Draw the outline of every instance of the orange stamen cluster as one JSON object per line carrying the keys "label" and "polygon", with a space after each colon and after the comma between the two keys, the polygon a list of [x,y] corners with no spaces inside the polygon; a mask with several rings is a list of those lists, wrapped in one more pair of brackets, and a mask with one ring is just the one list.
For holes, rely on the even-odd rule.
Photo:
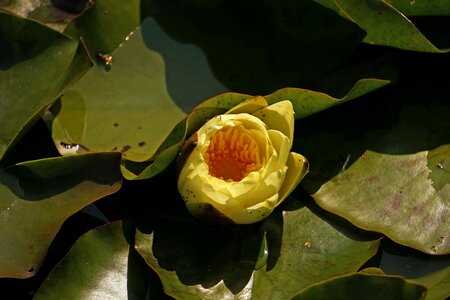
{"label": "orange stamen cluster", "polygon": [[204,155],[204,158],[209,168],[209,174],[215,177],[228,181],[240,181],[251,172],[260,169],[262,165],[261,153],[258,144],[249,132],[242,126],[228,126],[219,130],[211,137],[209,146]]}

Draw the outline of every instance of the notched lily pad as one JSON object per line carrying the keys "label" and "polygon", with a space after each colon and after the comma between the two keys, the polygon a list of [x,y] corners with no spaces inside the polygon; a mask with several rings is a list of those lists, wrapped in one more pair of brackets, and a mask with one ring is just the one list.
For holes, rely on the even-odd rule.
{"label": "notched lily pad", "polygon": [[[450,157],[450,148],[447,144],[430,151],[422,151],[414,154],[392,155],[367,151],[351,167],[323,185],[313,196],[317,203],[323,208],[347,219],[357,226],[367,230],[381,232],[396,242],[419,250],[429,254],[450,254],[450,173],[445,168],[446,160],[439,162],[443,159]],[[429,168],[431,158],[432,169]]]}
{"label": "notched lily pad", "polygon": [[92,70],[61,98],[61,102],[57,108],[52,108],[54,116],[50,123],[53,138],[56,144],[61,143],[79,145],[83,145],[79,152],[89,152],[120,151],[125,159],[133,161],[144,161],[150,159],[155,153],[166,137],[176,125],[184,116],[183,112],[173,103],[166,89],[164,73],[164,63],[158,53],[148,48],[145,39],[145,33],[148,23],[144,22],[112,54],[113,60],[110,70],[105,70],[102,65],[96,65]]}

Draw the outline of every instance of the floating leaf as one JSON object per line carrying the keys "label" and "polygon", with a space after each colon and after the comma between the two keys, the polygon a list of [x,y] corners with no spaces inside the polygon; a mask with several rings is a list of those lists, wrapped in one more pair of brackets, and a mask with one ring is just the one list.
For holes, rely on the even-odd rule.
{"label": "floating leaf", "polygon": [[9,15],[0,12],[0,41],[2,45],[0,51],[0,159],[4,156],[9,147],[15,143],[33,122],[41,116],[42,112],[58,98],[64,91],[84,74],[92,65],[83,46],[77,42],[38,23]]}
{"label": "floating leaf", "polygon": [[50,27],[61,32],[65,29],[68,24],[79,16],[86,9],[91,5],[91,1],[84,1],[44,0],[10,0],[0,2],[0,10],[4,10],[13,13],[22,17],[35,20],[45,24]]}
{"label": "floating leaf", "polygon": [[[450,172],[447,171],[450,148],[446,143],[448,139],[448,108],[430,101],[426,107],[397,104],[400,106],[394,119],[388,114],[373,112],[373,118],[369,118],[364,110],[355,114],[353,120],[339,129],[315,130],[314,134],[304,139],[301,137],[296,141],[311,162],[311,171],[302,184],[321,207],[347,219],[357,226],[367,230],[381,232],[396,242],[430,254],[449,254],[450,246],[448,235],[450,231],[450,224],[448,220],[450,216]],[[334,122],[351,116],[340,114],[328,121]],[[384,128],[384,120],[396,120],[388,128]],[[422,92],[418,89],[414,92],[420,97]]]}
{"label": "floating leaf", "polygon": [[[183,118],[184,114],[172,101],[167,92],[164,79],[164,64],[159,54],[146,47],[145,34],[148,23],[144,21],[141,26],[129,36],[125,42],[112,53],[112,60],[111,66],[97,65],[82,79],[72,88],[64,94],[60,103],[52,108],[55,117],[52,121],[51,126],[53,139],[57,145],[79,145],[79,152],[93,152],[112,151],[116,150],[122,153],[124,158],[134,161],[144,161],[151,158],[175,125]],[[66,154],[62,148],[61,153]]]}
{"label": "floating leaf", "polygon": [[85,12],[65,29],[66,34],[74,38],[80,38],[84,41],[89,52],[93,58],[100,54],[110,55],[141,22],[140,7],[141,0],[129,0],[125,1],[117,0],[102,0],[96,2]]}
{"label": "floating leaf", "polygon": [[[90,299],[94,298],[111,299],[127,299],[127,275],[128,264],[129,246],[123,234],[122,225],[121,221],[107,224],[93,230],[81,236],[59,265],[54,268],[35,294],[33,299]],[[74,272],[79,275],[73,276]]]}
{"label": "floating leaf", "polygon": [[[324,185],[313,195],[318,204],[327,210],[335,213],[349,220],[357,226],[368,230],[382,232],[398,243],[415,248],[430,254],[450,254],[450,201],[450,173],[437,167],[428,169],[428,157],[432,157],[434,153],[444,151],[438,147],[436,150],[407,155],[391,155],[366,151],[359,160],[343,173]],[[441,186],[435,186],[430,178],[431,174],[439,172],[435,176],[439,178],[439,182],[446,182]],[[450,157],[450,146],[443,146],[446,150],[446,157]]]}
{"label": "floating leaf", "polygon": [[[81,236],[61,262],[54,268],[32,298],[35,299],[98,299],[143,299],[148,297],[161,299],[164,295],[160,284],[155,275],[135,250],[130,247],[126,238],[128,229],[127,224],[120,221],[116,221],[97,228]],[[79,275],[73,277],[74,272]]]}
{"label": "floating leaf", "polygon": [[449,4],[447,0],[419,1],[421,0],[383,0],[387,3],[395,7],[404,14],[408,16],[450,16],[450,8]]}
{"label": "floating leaf", "polygon": [[427,289],[425,300],[436,300],[447,299],[450,295],[450,255],[433,256],[396,244],[384,238],[381,248],[383,249],[381,259],[379,266],[386,274],[392,275],[401,276],[411,282],[424,285]]}
{"label": "floating leaf", "polygon": [[323,93],[297,88],[286,88],[276,91],[269,95],[265,96],[269,104],[283,100],[289,100],[293,103],[295,112],[295,119],[303,118],[329,108],[343,103],[347,101],[352,100],[382,87],[390,83],[390,80],[376,79],[360,79],[345,96],[339,99],[333,97]]}
{"label": "floating leaf", "polygon": [[34,275],[43,263],[48,247],[65,220],[71,215],[97,200],[116,191],[120,188],[122,179],[119,168],[120,155],[116,153],[106,153],[44,159],[22,163],[0,170],[0,237],[3,245],[0,249],[0,277],[9,277],[26,278]]}
{"label": "floating leaf", "polygon": [[404,278],[396,276],[375,275],[360,273],[348,275],[334,278],[310,287],[293,297],[292,300],[311,299],[338,299],[342,298],[349,299],[360,299],[364,295],[369,299],[384,299],[388,300],[405,299],[422,299],[426,290],[423,286],[406,281]]}
{"label": "floating leaf", "polygon": [[355,23],[367,32],[363,41],[370,44],[389,46],[407,50],[437,53],[441,53],[450,51],[449,49],[440,49],[424,36],[410,20],[393,6],[384,1],[362,0],[313,0],[319,3],[338,12],[343,17]]}
{"label": "floating leaf", "polygon": [[[211,299],[224,298],[257,299],[268,297],[272,299],[287,299],[305,287],[330,277],[355,271],[377,252],[379,241],[369,236],[363,237],[346,224],[324,220],[316,207],[303,207],[299,199],[292,198],[288,210],[282,213],[280,209],[261,224],[253,226],[227,227],[216,227],[200,223],[189,215],[185,210],[178,208],[182,201],[177,204],[167,200],[174,196],[166,195],[166,209],[155,207],[149,208],[153,213],[142,212],[142,217],[138,218],[138,229],[136,237],[136,249],[159,276],[167,294],[175,298],[192,299]],[[268,256],[266,265],[261,267],[261,244],[267,246]],[[262,236],[255,236],[259,227],[259,232],[266,232],[267,245],[262,240]]]}

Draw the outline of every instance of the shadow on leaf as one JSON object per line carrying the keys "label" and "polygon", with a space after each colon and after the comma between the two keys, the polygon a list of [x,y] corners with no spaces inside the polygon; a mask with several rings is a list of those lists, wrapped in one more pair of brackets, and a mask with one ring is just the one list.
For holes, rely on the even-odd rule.
{"label": "shadow on leaf", "polygon": [[267,268],[273,268],[280,254],[282,227],[282,216],[281,211],[277,211],[270,217],[263,222],[247,225],[213,225],[196,219],[190,215],[176,189],[162,190],[167,185],[157,181],[170,181],[172,187],[176,176],[167,176],[168,172],[164,172],[164,174],[153,179],[148,188],[152,190],[153,199],[141,209],[136,225],[138,231],[144,233],[146,237],[144,240],[137,238],[137,249],[147,248],[141,254],[156,272],[175,272],[177,278],[182,284],[191,286],[200,284],[203,288],[210,288],[222,282],[233,294],[237,294],[246,287],[255,269],[263,267],[267,258]]}

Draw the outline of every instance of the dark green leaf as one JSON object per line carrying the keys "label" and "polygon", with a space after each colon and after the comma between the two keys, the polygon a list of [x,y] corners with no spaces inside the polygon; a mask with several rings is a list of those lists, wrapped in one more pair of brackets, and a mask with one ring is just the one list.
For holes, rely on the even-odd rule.
{"label": "dark green leaf", "polygon": [[415,0],[385,0],[385,2],[393,6],[404,14],[408,16],[437,16],[450,15],[450,6],[447,0],[429,0],[425,1]]}
{"label": "dark green leaf", "polygon": [[[123,234],[122,225],[121,220],[98,228],[87,233],[80,238],[59,265],[52,271],[32,299],[128,299],[127,279],[131,274],[128,273],[129,261],[129,246]],[[130,286],[135,285],[131,281]]]}
{"label": "dark green leaf", "polygon": [[408,299],[422,299],[426,291],[425,287],[407,281],[403,278],[394,276],[372,275],[361,273],[357,273],[340,277],[334,278],[308,288],[295,296],[292,300],[311,299],[361,299],[361,298],[373,300],[383,299],[387,300]]}
{"label": "dark green leaf", "polygon": [[355,23],[367,32],[363,41],[370,44],[389,46],[407,50],[437,53],[448,52],[450,49],[440,49],[424,36],[409,19],[394,7],[384,1],[380,0],[313,0],[319,3],[334,10],[340,14],[345,18]]}
{"label": "dark green leaf", "polygon": [[[265,298],[276,299],[287,299],[302,289],[319,281],[338,275],[356,271],[376,252],[379,242],[371,237],[361,235],[346,224],[323,219],[315,206],[304,207],[299,199],[292,198],[286,212],[278,210],[263,223],[250,226],[226,227],[216,227],[198,222],[183,209],[177,208],[182,202],[167,201],[165,210],[155,207],[151,208],[152,213],[142,212],[136,237],[136,248],[161,279],[166,293],[176,298],[185,299],[213,299],[222,298],[257,299]],[[268,251],[268,258],[261,257],[261,245],[267,245],[262,251]],[[262,237],[258,232],[264,232],[268,243],[262,242]],[[266,259],[268,263],[263,267],[260,263]]]}
{"label": "dark green leaf", "polygon": [[409,248],[401,246],[385,239],[382,244],[382,255],[379,267],[387,274],[401,276],[412,282],[420,284],[426,287],[427,291],[425,299],[430,300],[436,300],[447,299],[450,295],[450,255],[435,256],[431,256]]}
{"label": "dark green leaf", "polygon": [[91,2],[86,0],[64,1],[66,0],[7,0],[5,1],[0,1],[0,10],[4,10],[15,14],[25,18],[33,19],[45,24],[50,27],[61,32],[65,29],[67,25],[81,14],[86,9],[90,6]]}
{"label": "dark green leaf", "polygon": [[0,42],[2,46],[0,50],[0,126],[0,159],[4,156],[9,147],[16,142],[32,123],[39,118],[44,110],[71,85],[77,80],[91,67],[91,63],[83,46],[71,39],[39,24],[28,20],[18,18],[8,14],[0,13]]}
{"label": "dark green leaf", "polygon": [[0,277],[10,277],[25,278],[34,275],[43,263],[48,247],[65,220],[71,215],[97,200],[116,191],[120,188],[122,179],[119,167],[120,154],[114,153],[104,153],[46,159],[22,163],[0,170],[0,237],[3,245],[0,249]]}
{"label": "dark green leaf", "polygon": [[125,1],[117,0],[102,0],[98,1],[65,29],[65,33],[75,38],[82,38],[92,58],[96,57],[99,54],[111,54],[140,23],[140,5],[141,1],[137,0],[129,0]]}

